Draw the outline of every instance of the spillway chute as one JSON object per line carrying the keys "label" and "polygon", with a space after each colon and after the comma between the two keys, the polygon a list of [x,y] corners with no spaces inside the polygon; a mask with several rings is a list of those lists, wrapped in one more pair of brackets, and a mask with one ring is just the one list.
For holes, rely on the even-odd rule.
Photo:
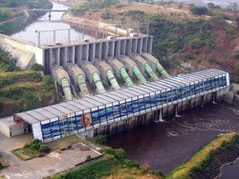
{"label": "spillway chute", "polygon": [[124,84],[129,87],[134,85],[133,84],[133,83],[125,68],[125,67],[119,60],[115,59],[110,59],[109,61],[108,59],[108,64],[110,64],[114,71],[118,79],[119,79],[123,80]]}
{"label": "spillway chute", "polygon": [[69,77],[67,72],[62,68],[64,67],[58,66],[53,66],[52,71],[52,76],[55,81],[57,81],[58,85],[62,87],[63,93],[66,101],[68,101],[73,100],[73,96],[71,91],[70,82],[70,77]]}
{"label": "spillway chute", "polygon": [[81,69],[76,65],[72,65],[74,64],[70,65],[69,65],[67,69],[68,73],[72,79],[75,87],[79,88],[80,94],[82,97],[87,96],[91,95],[90,94],[86,84],[85,75],[82,69]]}
{"label": "spillway chute", "polygon": [[148,53],[143,53],[142,56],[149,64],[153,69],[158,71],[162,76],[162,77],[167,78],[171,77],[170,76],[167,72],[155,57]]}
{"label": "spillway chute", "polygon": [[83,62],[85,63],[82,63],[81,67],[85,74],[89,82],[93,87],[94,85],[97,92],[98,93],[102,93],[106,92],[106,91],[101,80],[99,72],[97,69],[92,63],[88,62]]}
{"label": "spillway chute", "polygon": [[145,59],[144,60],[141,56],[137,55],[139,56],[135,56],[134,59],[137,65],[141,70],[142,71],[143,71],[154,81],[159,80],[159,79],[155,73]]}
{"label": "spillway chute", "polygon": [[116,79],[112,69],[109,64],[108,64],[104,61],[97,61],[95,64],[100,72],[101,76],[103,80],[103,81],[108,82],[109,82],[111,87],[115,90],[120,89],[120,87],[117,80]]}
{"label": "spillway chute", "polygon": [[118,59],[120,59],[120,60],[125,66],[129,75],[129,76],[133,77],[134,76],[138,81],[138,82],[143,84],[147,82],[143,75],[137,66],[137,65],[133,60],[128,57],[122,57]]}

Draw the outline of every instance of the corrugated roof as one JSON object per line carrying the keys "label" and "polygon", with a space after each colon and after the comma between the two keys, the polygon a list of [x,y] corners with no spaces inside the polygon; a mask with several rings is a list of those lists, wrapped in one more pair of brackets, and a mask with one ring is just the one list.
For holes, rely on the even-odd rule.
{"label": "corrugated roof", "polygon": [[25,112],[15,114],[15,116],[20,118],[27,122],[27,123],[32,124],[46,120],[52,119],[60,116],[65,113],[80,112],[84,110],[90,110],[91,108],[100,107],[100,106],[110,104],[138,96],[142,95],[147,94],[165,89],[179,87],[197,81],[203,81],[204,79],[208,79],[217,76],[222,75],[226,75],[227,73],[223,71],[215,69],[210,69],[202,71],[170,78],[152,82],[146,84],[142,84],[124,89],[120,89],[116,91],[111,91],[106,93],[100,94],[94,96],[86,97],[72,101],[67,102],[54,105]]}

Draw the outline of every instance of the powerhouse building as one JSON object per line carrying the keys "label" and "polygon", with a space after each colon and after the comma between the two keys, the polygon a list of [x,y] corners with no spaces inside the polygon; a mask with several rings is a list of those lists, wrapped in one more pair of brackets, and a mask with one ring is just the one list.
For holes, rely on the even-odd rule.
{"label": "powerhouse building", "polygon": [[193,73],[147,83],[127,88],[90,96],[67,102],[29,111],[15,114],[13,119],[16,121],[26,123],[28,126],[28,130],[32,132],[34,138],[47,142],[61,138],[62,138],[71,133],[79,133],[86,132],[93,129],[119,121],[127,119],[147,113],[160,110],[171,105],[176,105],[188,100],[211,93],[216,95],[218,91],[224,93],[229,89],[230,84],[229,73],[215,69],[209,69],[202,71]]}

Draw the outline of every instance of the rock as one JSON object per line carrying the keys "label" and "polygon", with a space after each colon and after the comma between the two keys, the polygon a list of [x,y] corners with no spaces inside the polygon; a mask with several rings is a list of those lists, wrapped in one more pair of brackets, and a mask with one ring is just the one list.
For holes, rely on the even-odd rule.
{"label": "rock", "polygon": [[239,84],[232,83],[234,84],[230,85],[232,86],[231,89],[231,91],[235,94],[237,94],[239,91]]}
{"label": "rock", "polygon": [[226,93],[224,97],[224,101],[230,104],[232,104],[234,99],[234,93],[231,91],[230,91]]}
{"label": "rock", "polygon": [[239,101],[239,95],[237,94],[235,94],[235,100],[238,101]]}

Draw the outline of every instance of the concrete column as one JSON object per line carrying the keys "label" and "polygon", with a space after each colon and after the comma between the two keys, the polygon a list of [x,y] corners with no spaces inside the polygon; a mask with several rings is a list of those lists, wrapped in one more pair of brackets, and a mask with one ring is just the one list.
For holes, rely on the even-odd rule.
{"label": "concrete column", "polygon": [[137,54],[141,55],[142,54],[142,50],[143,38],[139,38],[138,40],[137,47]]}
{"label": "concrete column", "polygon": [[96,43],[95,46],[95,58],[100,59],[102,59],[102,43]]}
{"label": "concrete column", "polygon": [[107,60],[108,56],[108,42],[103,42],[102,46],[103,44],[102,49],[102,58],[105,60]]}
{"label": "concrete column", "polygon": [[78,45],[77,47],[76,45],[76,63],[79,65],[82,60],[82,45]]}
{"label": "concrete column", "polygon": [[147,52],[147,48],[148,38],[143,38],[142,49],[143,52]]}
{"label": "concrete column", "polygon": [[120,40],[116,40],[115,43],[115,52],[114,57],[117,58],[120,56],[121,47],[120,43],[122,42]]}
{"label": "concrete column", "polygon": [[132,45],[131,52],[132,54],[136,54],[137,52],[137,39],[132,39]]}
{"label": "concrete column", "polygon": [[213,99],[212,103],[215,104],[217,104],[217,97],[215,91],[212,95],[212,99]]}
{"label": "concrete column", "polygon": [[57,48],[57,63],[56,63],[59,67],[60,65],[60,48]]}
{"label": "concrete column", "polygon": [[132,48],[132,39],[127,39],[126,42],[126,54],[124,55],[131,56]]}
{"label": "concrete column", "polygon": [[84,60],[88,61],[89,59],[89,44],[86,44],[82,46],[82,51],[81,49],[82,56],[82,60]]}
{"label": "concrete column", "polygon": [[95,43],[91,44],[89,44],[89,60],[90,62],[94,62],[95,60]]}
{"label": "concrete column", "polygon": [[154,37],[150,36],[148,38],[147,48],[147,52],[151,54],[152,52],[152,48],[153,38]]}
{"label": "concrete column", "polygon": [[66,47],[64,48],[65,52],[63,60],[63,68],[66,68],[68,60],[68,47]]}
{"label": "concrete column", "polygon": [[49,68],[52,69],[52,65],[53,66],[55,62],[54,63],[55,60],[53,52],[53,51],[52,47],[50,50],[49,48]]}
{"label": "concrete column", "polygon": [[[108,53],[108,57],[109,57],[113,58],[114,57],[114,53],[115,49],[114,51],[115,47],[115,41],[109,41],[108,44],[108,50],[109,48]],[[107,60],[107,59],[106,58],[106,60]]]}
{"label": "concrete column", "polygon": [[76,59],[75,58],[76,46],[73,46],[72,49],[72,63],[75,64]]}
{"label": "concrete column", "polygon": [[175,106],[175,117],[181,117],[178,113],[179,109],[178,111],[179,108],[177,103]]}
{"label": "concrete column", "polygon": [[121,40],[120,43],[120,55],[125,55],[126,53],[126,40]]}
{"label": "concrete column", "polygon": [[205,99],[204,94],[201,98],[201,107],[204,107],[205,101],[204,97]]}

